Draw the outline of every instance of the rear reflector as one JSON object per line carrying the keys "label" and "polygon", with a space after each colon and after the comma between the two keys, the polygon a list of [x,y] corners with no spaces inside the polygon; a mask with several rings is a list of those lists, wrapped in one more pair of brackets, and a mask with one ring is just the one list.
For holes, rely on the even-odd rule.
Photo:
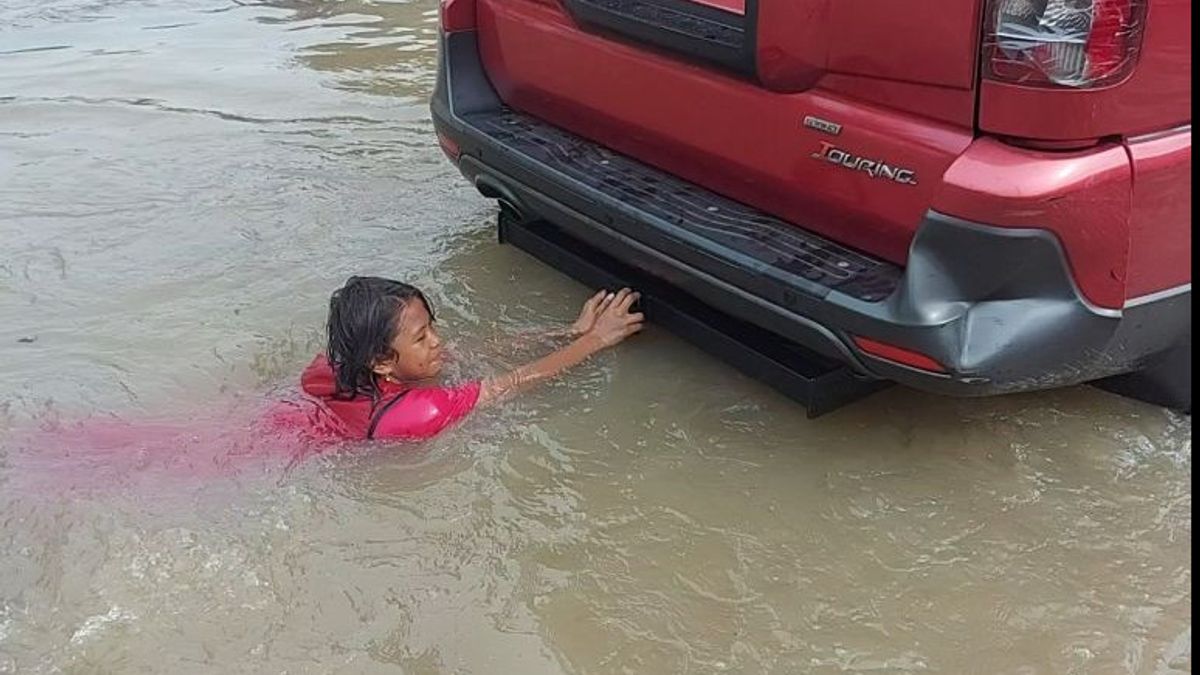
{"label": "rear reflector", "polygon": [[920,353],[893,345],[858,336],[852,336],[853,341],[863,352],[884,360],[927,371],[939,373],[947,373],[946,368],[932,358]]}
{"label": "rear reflector", "polygon": [[440,146],[447,156],[452,160],[457,162],[461,154],[460,148],[456,142],[438,130],[436,134]]}
{"label": "rear reflector", "polygon": [[1135,63],[1142,36],[1142,22],[1145,0],[990,0],[988,12],[988,33],[985,40],[985,72],[990,79],[1034,86],[1093,88],[1114,83],[1127,75]]}

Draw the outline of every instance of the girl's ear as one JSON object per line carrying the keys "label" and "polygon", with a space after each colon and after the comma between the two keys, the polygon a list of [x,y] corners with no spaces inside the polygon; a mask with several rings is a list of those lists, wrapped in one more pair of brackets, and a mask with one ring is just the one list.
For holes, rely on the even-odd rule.
{"label": "girl's ear", "polygon": [[390,375],[392,373],[393,369],[394,354],[385,359],[377,360],[372,366],[372,371],[377,375],[382,377]]}

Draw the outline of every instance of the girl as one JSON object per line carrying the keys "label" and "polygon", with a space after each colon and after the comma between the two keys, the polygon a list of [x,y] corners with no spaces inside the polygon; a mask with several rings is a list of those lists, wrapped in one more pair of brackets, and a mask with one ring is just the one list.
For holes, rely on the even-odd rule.
{"label": "girl", "polygon": [[425,384],[440,374],[443,363],[442,341],[435,328],[433,309],[421,291],[407,284],[375,277],[352,277],[332,295],[329,307],[327,353],[317,356],[302,374],[302,388],[327,413],[324,427],[343,437],[363,439],[384,438],[420,439],[432,437],[480,405],[486,405],[556,375],[642,330],[643,314],[630,311],[640,295],[626,288],[613,294],[601,291],[588,300],[568,333],[574,339],[568,346],[503,375],[450,388]]}

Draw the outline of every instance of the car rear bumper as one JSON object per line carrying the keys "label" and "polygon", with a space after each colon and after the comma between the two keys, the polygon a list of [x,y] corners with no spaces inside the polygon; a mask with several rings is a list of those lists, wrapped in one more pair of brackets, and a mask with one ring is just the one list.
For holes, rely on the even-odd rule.
{"label": "car rear bumper", "polygon": [[[858,252],[693,185],[504,106],[489,83],[479,59],[474,33],[453,33],[443,39],[439,77],[432,107],[436,130],[463,173],[487,196],[499,199],[527,220],[547,220],[568,236],[680,290],[714,308],[849,365],[860,374],[949,395],[973,396],[1065,386],[1134,370],[1190,335],[1190,284],[1117,310],[1100,309],[1088,303],[1075,285],[1058,239],[1046,229],[987,226],[929,211],[914,238],[905,268]],[[902,351],[879,350],[879,342]],[[935,367],[914,366],[932,359]]]}

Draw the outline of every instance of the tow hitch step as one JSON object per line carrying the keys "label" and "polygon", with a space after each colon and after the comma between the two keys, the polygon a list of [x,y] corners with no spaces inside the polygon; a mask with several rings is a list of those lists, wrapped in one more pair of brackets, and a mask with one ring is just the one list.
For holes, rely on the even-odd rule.
{"label": "tow hitch step", "polygon": [[524,251],[551,267],[589,286],[610,288],[631,287],[641,292],[640,305],[648,320],[665,328],[746,374],[769,385],[803,405],[809,418],[816,418],[889,386],[890,382],[866,378],[856,374],[848,367],[758,327],[722,313],[653,277],[634,269],[571,237],[547,221],[524,222],[503,207],[498,220],[499,240]]}

